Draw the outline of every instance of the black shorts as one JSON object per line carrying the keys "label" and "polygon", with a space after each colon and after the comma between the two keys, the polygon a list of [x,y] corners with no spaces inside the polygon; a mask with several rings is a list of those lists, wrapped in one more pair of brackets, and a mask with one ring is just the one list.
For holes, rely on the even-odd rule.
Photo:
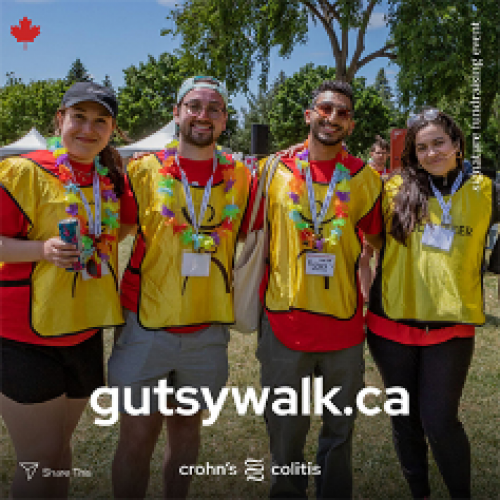
{"label": "black shorts", "polygon": [[32,404],[45,402],[65,394],[68,398],[77,399],[89,397],[95,389],[104,385],[103,335],[102,330],[80,344],[72,346],[43,346],[24,343],[2,338],[0,340],[0,392],[10,399],[22,404]]}

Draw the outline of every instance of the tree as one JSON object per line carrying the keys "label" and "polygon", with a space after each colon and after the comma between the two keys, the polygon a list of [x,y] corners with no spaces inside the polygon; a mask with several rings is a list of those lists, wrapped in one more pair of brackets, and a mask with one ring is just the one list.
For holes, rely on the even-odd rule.
{"label": "tree", "polygon": [[[335,79],[336,75],[335,69],[324,66],[315,67],[311,64],[307,64],[280,85],[273,100],[270,114],[270,126],[272,135],[279,149],[285,148],[292,144],[303,141],[307,136],[309,129],[304,119],[304,112],[310,105],[312,91],[323,81],[329,79]],[[366,86],[365,78],[356,78],[352,83],[354,93],[355,107],[354,118],[356,125],[352,134],[347,139],[347,144],[351,153],[355,155],[362,155],[371,145],[377,134],[383,135],[387,132],[391,119],[391,109],[383,103],[382,99],[372,86]]]}
{"label": "tree", "polygon": [[[407,0],[403,2],[390,0],[391,5],[389,19],[400,71],[398,75],[398,87],[401,93],[401,100],[404,105],[414,107],[426,104],[435,104],[444,97],[449,101],[460,101],[464,96],[470,101],[472,96],[473,60],[482,59],[481,82],[481,128],[486,128],[494,99],[498,92],[498,47],[499,41],[500,11],[496,0],[465,0],[451,4],[446,0]],[[473,45],[473,30],[472,23],[478,23],[480,27],[480,39],[478,45]]]}
{"label": "tree", "polygon": [[380,96],[385,105],[389,107],[393,106],[392,99],[392,93],[390,85],[388,80],[386,76],[384,68],[380,68],[376,76],[373,86],[376,91]]}
{"label": "tree", "polygon": [[171,121],[173,117],[173,108],[176,103],[177,91],[183,80],[191,74],[182,67],[177,57],[167,53],[163,53],[156,59],[150,54],[146,63],[140,63],[138,67],[133,65],[123,71],[125,75],[125,86],[119,89],[119,96],[120,108],[118,116],[118,125],[127,132],[130,137],[136,140],[151,134]]}
{"label": "tree", "polygon": [[[229,90],[248,90],[248,82],[253,73],[256,63],[261,65],[261,84],[266,87],[271,47],[278,47],[280,57],[289,57],[296,44],[306,43],[309,20],[321,25],[328,35],[339,79],[351,82],[359,69],[377,57],[385,57],[393,59],[392,42],[388,41],[370,54],[364,55],[364,41],[367,28],[374,8],[382,0],[369,0],[365,9],[361,0],[186,0],[174,7],[167,18],[173,21],[175,28],[162,30],[161,35],[182,35],[182,41],[179,53],[187,65],[196,72],[207,72],[226,81]],[[356,46],[352,58],[348,64],[348,36],[350,29],[357,32]]]}
{"label": "tree", "polygon": [[[243,152],[249,155],[251,143],[251,128],[252,124],[262,124],[269,125],[270,121],[270,112],[272,108],[272,102],[280,86],[286,79],[285,74],[281,72],[268,91],[264,91],[261,87],[256,95],[250,92],[248,98],[248,108],[242,108],[241,112],[243,119],[242,127],[238,127],[231,140],[231,146],[233,150]],[[276,151],[278,148],[271,133],[270,132],[269,143],[270,151]]]}
{"label": "tree", "polygon": [[92,79],[86,68],[78,57],[73,63],[66,77],[66,81],[69,86],[76,82],[88,81],[92,81]]}
{"label": "tree", "polygon": [[[498,105],[495,111],[494,104],[499,95],[498,78],[498,56],[500,13],[497,2],[492,0],[466,0],[452,4],[444,0],[409,0],[402,2],[391,1],[390,22],[400,69],[398,76],[398,87],[402,104],[407,107],[418,108],[425,104],[435,106],[448,112],[456,119],[466,135],[468,155],[472,150],[472,132],[480,132],[482,155],[498,164],[500,138],[495,128]],[[475,108],[472,101],[478,98],[479,116],[473,114]]]}
{"label": "tree", "polygon": [[0,121],[2,125],[0,129],[0,144],[4,145],[19,139],[35,126],[42,135],[47,136],[54,134],[54,117],[63,96],[68,87],[67,83],[63,80],[50,80],[32,81],[27,84],[12,76],[4,87],[0,88]]}

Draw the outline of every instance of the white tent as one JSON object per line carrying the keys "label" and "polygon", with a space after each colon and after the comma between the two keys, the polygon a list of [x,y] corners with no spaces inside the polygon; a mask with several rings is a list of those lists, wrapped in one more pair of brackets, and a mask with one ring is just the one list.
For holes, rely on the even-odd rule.
{"label": "white tent", "polygon": [[123,147],[117,148],[122,157],[128,158],[137,152],[150,152],[163,150],[168,143],[171,142],[175,135],[175,122],[173,119],[172,121],[153,134],[135,143]]}
{"label": "white tent", "polygon": [[47,146],[45,138],[33,127],[26,135],[17,141],[4,147],[0,148],[0,157],[18,155],[42,149],[46,149]]}

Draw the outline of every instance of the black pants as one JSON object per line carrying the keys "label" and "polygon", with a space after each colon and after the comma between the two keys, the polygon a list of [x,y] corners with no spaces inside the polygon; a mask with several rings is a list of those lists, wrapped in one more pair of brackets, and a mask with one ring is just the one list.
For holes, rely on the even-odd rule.
{"label": "black pants", "polygon": [[470,445],[462,425],[458,418],[458,410],[461,396],[474,348],[474,338],[455,338],[443,343],[430,346],[407,346],[378,336],[368,331],[368,344],[372,355],[379,369],[386,387],[400,386],[408,390],[410,401],[410,414],[406,416],[395,416],[391,418],[395,448],[404,474],[414,498],[423,498],[430,496],[426,436],[444,481],[453,499],[470,499]]}

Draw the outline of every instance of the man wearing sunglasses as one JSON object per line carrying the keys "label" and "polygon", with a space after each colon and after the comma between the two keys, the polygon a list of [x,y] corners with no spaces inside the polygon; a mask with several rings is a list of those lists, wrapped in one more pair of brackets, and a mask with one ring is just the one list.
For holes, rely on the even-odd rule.
{"label": "man wearing sunglasses", "polygon": [[316,460],[320,471],[315,477],[317,498],[350,498],[352,494],[351,448],[353,427],[356,411],[356,395],[363,386],[364,363],[363,358],[364,333],[363,303],[357,278],[357,263],[362,248],[356,231],[360,229],[369,236],[380,234],[382,227],[380,204],[381,181],[378,174],[360,160],[348,154],[342,146],[354,128],[353,95],[350,85],[337,81],[325,81],[313,92],[311,105],[305,112],[305,120],[310,129],[305,149],[290,158],[283,158],[270,184],[266,225],[270,228],[269,263],[261,287],[261,298],[265,307],[260,326],[257,356],[261,364],[261,382],[263,387],[293,389],[297,395],[298,408],[279,412],[279,397],[272,389],[265,414],[273,464],[270,498],[307,498],[308,468],[303,453],[310,422],[310,385],[315,377],[315,390],[321,398],[334,388],[330,402],[337,408],[326,405],[319,409],[323,420]]}
{"label": "man wearing sunglasses", "polygon": [[[229,339],[228,325],[234,322],[231,289],[233,260],[237,237],[249,195],[250,175],[245,166],[217,150],[215,143],[226,127],[228,94],[223,84],[212,77],[194,77],[186,80],[180,88],[173,114],[179,130],[179,140],[166,146],[165,151],[143,157],[128,165],[127,180],[130,188],[122,200],[121,220],[125,233],[139,229],[121,286],[122,304],[125,310],[126,323],[114,347],[109,363],[109,383],[120,390],[120,437],[113,464],[113,491],[115,498],[144,498],[148,484],[151,457],[161,431],[166,426],[167,436],[163,472],[164,498],[186,498],[192,474],[182,473],[196,463],[200,442],[201,414],[207,406],[201,389],[208,390],[215,401],[228,378],[227,346]],[[160,391],[161,384],[170,391]]]}

